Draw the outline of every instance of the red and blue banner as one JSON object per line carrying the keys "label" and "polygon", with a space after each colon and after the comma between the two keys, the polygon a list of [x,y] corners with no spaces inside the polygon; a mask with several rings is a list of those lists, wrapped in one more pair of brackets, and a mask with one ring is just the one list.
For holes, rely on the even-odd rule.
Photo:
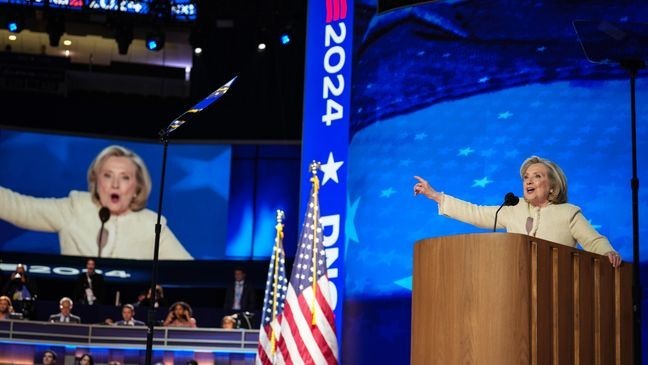
{"label": "red and blue banner", "polygon": [[[312,161],[321,162],[322,177],[320,195],[321,221],[323,232],[323,241],[327,259],[327,269],[332,303],[339,340],[341,335],[344,286],[344,256],[345,238],[347,163],[349,131],[353,14],[353,1],[345,0],[335,0],[317,1],[309,1],[307,16],[307,28],[305,70],[302,160],[301,166],[302,176],[301,202],[308,202],[310,174],[309,166]],[[300,217],[304,215],[306,207],[302,206],[300,210]]]}

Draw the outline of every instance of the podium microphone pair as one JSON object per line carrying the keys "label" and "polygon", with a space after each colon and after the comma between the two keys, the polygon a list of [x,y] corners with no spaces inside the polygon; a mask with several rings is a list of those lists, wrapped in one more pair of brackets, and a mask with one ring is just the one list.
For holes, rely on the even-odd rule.
{"label": "podium microphone pair", "polygon": [[510,192],[505,195],[504,201],[497,210],[495,216],[493,230],[494,233],[496,231],[497,223],[497,217],[500,210],[505,206],[513,206],[517,205],[519,201],[519,197],[517,197],[514,193]]}

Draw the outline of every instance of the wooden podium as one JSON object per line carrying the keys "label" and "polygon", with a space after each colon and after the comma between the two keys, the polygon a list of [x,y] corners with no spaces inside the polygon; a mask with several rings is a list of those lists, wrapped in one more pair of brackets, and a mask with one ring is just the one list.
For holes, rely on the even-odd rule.
{"label": "wooden podium", "polygon": [[591,253],[524,235],[504,233],[486,233],[451,236],[417,241],[414,251],[412,314],[411,365],[442,364],[629,364],[633,363],[632,292],[632,267],[624,262],[619,269],[612,268],[607,257]]}

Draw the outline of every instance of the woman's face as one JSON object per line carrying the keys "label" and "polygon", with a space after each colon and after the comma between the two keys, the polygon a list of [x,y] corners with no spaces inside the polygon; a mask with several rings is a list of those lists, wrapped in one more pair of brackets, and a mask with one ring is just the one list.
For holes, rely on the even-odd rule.
{"label": "woman's face", "polygon": [[548,176],[548,167],[541,163],[530,164],[523,176],[523,187],[524,197],[531,205],[539,207],[547,205],[549,201],[548,200],[550,189],[550,180]]}
{"label": "woman's face", "polygon": [[183,306],[181,305],[176,305],[174,308],[174,314],[179,318],[184,318],[185,316],[185,310]]}
{"label": "woman's face", "polygon": [[108,208],[113,215],[120,215],[129,211],[131,202],[135,196],[137,187],[136,174],[136,166],[130,158],[112,156],[107,158],[98,171],[97,178],[97,190],[101,205]]}
{"label": "woman's face", "polygon": [[84,355],[80,360],[79,364],[82,365],[89,365],[91,364],[90,357],[88,355]]}
{"label": "woman's face", "polygon": [[9,304],[5,299],[1,299],[3,300],[0,300],[0,313],[7,313],[9,308]]}

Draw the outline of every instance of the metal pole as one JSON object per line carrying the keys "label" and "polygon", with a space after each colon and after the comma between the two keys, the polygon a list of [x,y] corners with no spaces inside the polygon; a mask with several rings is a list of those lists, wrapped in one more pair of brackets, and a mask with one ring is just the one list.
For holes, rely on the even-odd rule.
{"label": "metal pole", "polygon": [[151,278],[151,296],[149,304],[147,323],[148,327],[147,332],[146,350],[145,365],[152,365],[152,353],[153,339],[156,315],[156,311],[155,304],[157,300],[157,294],[156,289],[158,278],[159,250],[161,229],[161,223],[163,196],[164,188],[167,156],[168,144],[168,134],[163,131],[160,134],[163,145],[163,154],[161,176],[159,199],[158,203],[157,220],[155,227],[155,240],[153,262]]}

